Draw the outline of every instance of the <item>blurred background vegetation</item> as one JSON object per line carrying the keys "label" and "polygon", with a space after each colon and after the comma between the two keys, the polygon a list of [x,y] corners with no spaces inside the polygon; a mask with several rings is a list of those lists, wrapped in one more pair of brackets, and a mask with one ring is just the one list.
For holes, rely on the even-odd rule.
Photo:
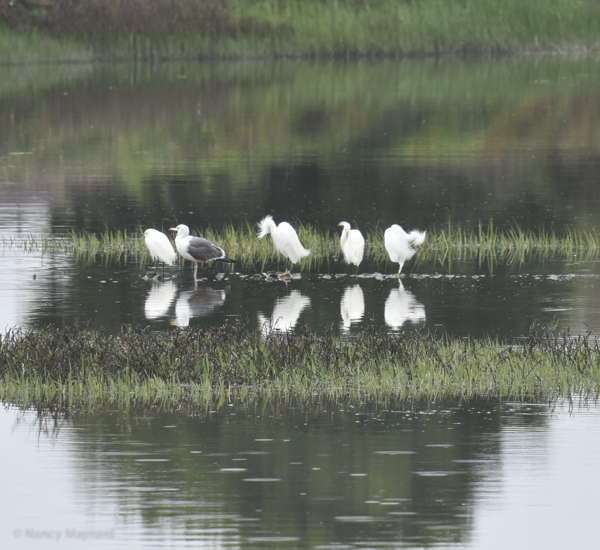
{"label": "blurred background vegetation", "polygon": [[295,57],[417,56],[502,54],[520,52],[584,53],[598,50],[597,22],[600,15],[600,3],[594,0],[270,0],[0,0],[0,62],[99,59],[146,59]]}

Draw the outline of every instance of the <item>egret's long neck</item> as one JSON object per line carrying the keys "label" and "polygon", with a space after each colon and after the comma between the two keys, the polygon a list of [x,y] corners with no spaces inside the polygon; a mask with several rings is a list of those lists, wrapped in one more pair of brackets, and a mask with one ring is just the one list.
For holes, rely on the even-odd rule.
{"label": "egret's long neck", "polygon": [[348,238],[349,234],[349,232],[345,227],[340,238],[341,245],[343,246],[346,242]]}

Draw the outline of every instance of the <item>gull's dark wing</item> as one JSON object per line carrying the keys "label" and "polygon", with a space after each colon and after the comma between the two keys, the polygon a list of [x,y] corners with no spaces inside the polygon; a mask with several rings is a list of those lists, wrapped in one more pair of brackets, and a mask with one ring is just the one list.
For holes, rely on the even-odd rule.
{"label": "gull's dark wing", "polygon": [[188,244],[188,252],[197,262],[220,261],[230,263],[234,263],[234,261],[227,257],[225,251],[208,240],[200,237],[192,237]]}

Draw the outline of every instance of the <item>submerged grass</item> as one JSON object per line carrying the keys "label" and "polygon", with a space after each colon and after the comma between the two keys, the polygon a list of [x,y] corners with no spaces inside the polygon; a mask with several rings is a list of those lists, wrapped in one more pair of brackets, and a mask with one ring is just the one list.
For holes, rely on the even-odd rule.
{"label": "submerged grass", "polygon": [[576,394],[597,397],[600,390],[600,340],[589,336],[573,338],[552,328],[534,325],[527,337],[506,342],[453,338],[421,332],[394,334],[368,329],[352,339],[344,339],[328,333],[319,336],[307,329],[298,334],[263,336],[241,325],[217,328],[179,330],[160,333],[125,325],[117,336],[97,331],[50,327],[39,330],[9,330],[0,340],[0,399],[23,405],[38,403],[90,408],[110,404],[122,406],[222,402],[251,397],[328,395],[335,398],[353,396],[359,399],[367,396],[409,398],[496,396],[546,397]]}
{"label": "submerged grass", "polygon": [[[514,226],[507,229],[497,229],[491,221],[484,227],[481,223],[477,229],[466,229],[450,223],[445,227],[429,229],[424,243],[419,249],[416,259],[433,261],[445,265],[452,261],[479,259],[480,263],[542,261],[553,259],[568,259],[591,260],[600,258],[600,235],[595,231],[583,231],[567,228],[562,231],[533,231]],[[0,248],[30,252],[58,252],[75,254],[82,261],[95,259],[99,256],[114,260],[132,258],[143,264],[152,262],[140,231],[135,233],[123,231],[106,231],[100,234],[72,231],[64,237],[48,237],[29,235],[21,239],[4,237],[0,241]],[[247,222],[245,227],[237,229],[230,225],[219,232],[210,228],[196,233],[223,247],[231,257],[237,260],[238,268],[261,271],[272,266],[285,267],[286,261],[275,249],[269,236],[259,241],[254,226]],[[305,247],[311,249],[311,254],[301,262],[300,270],[309,271],[323,269],[333,259],[341,259],[341,253],[338,233],[330,230],[321,231],[309,225],[297,224],[298,234]],[[384,246],[384,228],[365,233],[366,243],[365,257],[375,264],[388,266],[390,262]]]}

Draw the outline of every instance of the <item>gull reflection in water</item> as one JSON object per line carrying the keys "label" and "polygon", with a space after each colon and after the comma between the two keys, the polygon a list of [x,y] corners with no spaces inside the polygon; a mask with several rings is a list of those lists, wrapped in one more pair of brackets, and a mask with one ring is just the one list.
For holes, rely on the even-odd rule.
{"label": "gull reflection in water", "polygon": [[364,316],[365,308],[364,293],[359,283],[346,288],[342,297],[340,307],[342,321],[341,330],[347,332],[353,323],[360,322]]}
{"label": "gull reflection in water", "polygon": [[277,332],[281,333],[291,331],[296,325],[303,310],[311,305],[310,298],[303,296],[299,291],[295,290],[288,295],[282,298],[276,300],[275,306],[272,314],[270,318],[266,318],[262,314],[258,313],[258,321],[260,329],[263,335],[273,332]]}
{"label": "gull reflection in water", "polygon": [[180,327],[189,326],[190,319],[200,317],[206,317],[225,302],[226,294],[225,290],[216,290],[205,287],[201,287],[191,291],[185,291],[180,293],[177,300],[175,308],[175,317],[173,324]]}
{"label": "gull reflection in water", "polygon": [[408,321],[415,323],[423,322],[426,318],[424,305],[416,300],[413,294],[409,291],[405,290],[401,282],[399,288],[392,289],[385,303],[385,307],[384,311],[386,324],[394,330],[398,330]]}
{"label": "gull reflection in water", "polygon": [[166,315],[176,295],[177,289],[173,281],[169,281],[162,282],[155,282],[147,295],[145,303],[145,317],[148,319],[157,319]]}

